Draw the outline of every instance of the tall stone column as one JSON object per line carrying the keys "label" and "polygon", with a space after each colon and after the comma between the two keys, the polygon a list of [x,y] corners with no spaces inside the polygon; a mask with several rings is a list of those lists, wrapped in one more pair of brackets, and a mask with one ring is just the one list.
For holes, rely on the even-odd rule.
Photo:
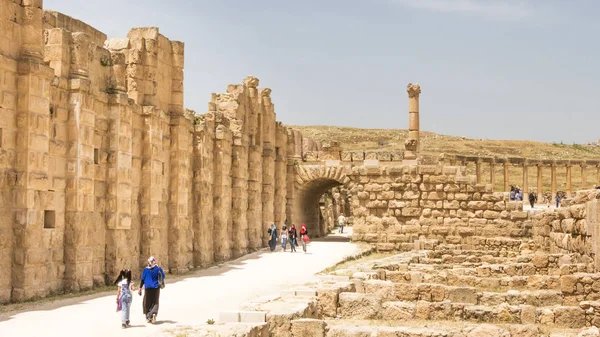
{"label": "tall stone column", "polygon": [[132,120],[133,112],[125,92],[116,94],[112,95],[108,108],[109,112],[108,116],[112,127],[108,131],[107,136],[110,140],[106,155],[107,159],[107,183],[105,216],[107,229],[106,234],[105,258],[106,274],[111,275],[118,274],[120,268],[138,268],[138,257],[134,256],[134,252],[127,238],[131,228],[132,202],[131,198],[132,174],[132,145],[133,133]]}
{"label": "tall stone column", "polygon": [[566,187],[569,198],[570,197],[572,193],[572,165],[569,163],[567,163],[566,166]]}
{"label": "tall stone column", "polygon": [[510,190],[509,181],[509,164],[507,160],[503,165],[504,171],[504,188],[505,192],[509,191]]}
{"label": "tall stone column", "polygon": [[[49,123],[50,82],[54,75],[53,70],[43,64],[34,52],[28,58],[20,60],[17,67],[17,80],[16,119],[9,123],[16,123],[16,146],[15,170],[10,183],[4,177],[4,184],[15,184],[11,196],[3,196],[8,199],[12,199],[13,212],[12,225],[14,255],[6,273],[12,277],[12,299],[17,302],[37,296],[46,296],[49,290],[45,283],[58,276],[50,274],[52,270],[46,267],[52,257],[48,255],[48,250],[43,248],[42,240],[50,237],[52,229],[44,229],[44,211],[41,196],[45,195],[50,186],[48,177]],[[35,8],[25,7],[40,15],[35,22],[41,41],[41,14]],[[15,104],[6,102],[9,95],[5,94],[3,104]],[[2,236],[0,240],[11,240],[10,236]],[[6,76],[7,82],[10,77]]]}
{"label": "tall stone column", "polygon": [[405,141],[405,148],[404,159],[410,161],[415,161],[418,159],[419,143],[419,98],[421,91],[420,85],[416,84],[408,83],[407,90],[409,98],[409,126],[408,137]]}
{"label": "tall stone column", "polygon": [[481,184],[482,179],[481,168],[481,161],[478,157],[478,159],[475,163],[476,167],[476,178],[477,184]]}
{"label": "tall stone column", "polygon": [[214,196],[213,209],[214,223],[213,232],[215,261],[220,262],[228,260],[232,257],[232,249],[233,239],[231,215],[232,197],[232,179],[231,175],[232,157],[232,147],[233,137],[230,125],[230,120],[220,113],[215,113],[215,122],[216,128],[214,146],[214,165],[213,172],[214,181],[213,190]]}
{"label": "tall stone column", "polygon": [[249,242],[249,233],[247,213],[248,207],[248,160],[249,162],[247,140],[240,134],[234,133],[232,155],[232,199],[232,224],[234,241],[233,250],[233,259],[248,253]]}
{"label": "tall stone column", "polygon": [[542,197],[543,193],[543,178],[542,163],[538,163],[537,166],[537,189],[536,193],[538,194],[538,199]]}
{"label": "tall stone column", "polygon": [[247,201],[247,206],[248,248],[253,251],[262,248],[262,235],[264,231],[262,215],[262,173],[263,169],[262,156],[262,114],[258,111],[260,110],[258,90],[259,79],[249,75],[244,81],[251,102],[252,108],[248,125],[250,129],[249,134],[247,173],[248,182]]}
{"label": "tall stone column", "polygon": [[556,171],[556,164],[553,162],[551,165],[551,190],[552,196],[553,198],[556,194],[557,190]]}
{"label": "tall stone column", "polygon": [[496,180],[495,163],[493,158],[491,163],[490,161],[490,183],[492,186],[492,190],[495,190]]}
{"label": "tall stone column", "polygon": [[586,163],[582,163],[581,166],[581,189],[584,190],[588,188],[587,183],[587,167]]}
{"label": "tall stone column", "polygon": [[286,200],[287,184],[287,162],[286,158],[287,152],[287,133],[281,122],[277,122],[276,125],[275,172],[274,177],[275,178],[274,185],[274,214],[276,223],[283,224],[287,218],[286,214],[287,198]]}
{"label": "tall stone column", "polygon": [[205,267],[211,264],[214,260],[213,223],[214,225],[213,210],[213,186],[214,182],[213,171],[214,153],[213,149],[214,145],[214,132],[215,128],[214,119],[214,113],[215,109],[213,103],[209,103],[209,111],[213,111],[213,113],[206,113],[196,118],[194,146],[194,164],[193,187],[193,194],[195,207],[194,212],[194,223],[193,227],[194,237],[193,243],[194,259],[194,265]]}
{"label": "tall stone column", "polygon": [[163,148],[163,137],[162,118],[164,111],[152,106],[144,106],[142,115],[144,124],[142,147],[142,169],[140,211],[142,219],[141,226],[140,265],[144,266],[149,256],[154,256],[163,266],[168,266],[168,230],[166,214],[161,212],[166,201],[163,197],[163,189],[165,185],[165,176],[168,175],[169,169],[161,156]]}
{"label": "tall stone column", "polygon": [[192,144],[191,133],[191,122],[182,114],[176,114],[171,111],[171,118],[170,133],[171,137],[170,160],[170,182],[169,186],[170,190],[169,206],[169,268],[171,273],[183,273],[189,270],[189,267],[192,261],[192,236],[193,230],[190,224],[190,213],[188,209],[190,194],[190,176],[191,162],[190,145]]}
{"label": "tall stone column", "polygon": [[523,200],[528,200],[527,198],[529,193],[528,178],[528,164],[526,160],[525,160],[523,164],[523,185],[522,189],[523,193]]}
{"label": "tall stone column", "polygon": [[[274,197],[275,189],[275,151],[274,144],[276,143],[275,134],[276,127],[275,120],[274,106],[271,101],[271,89],[262,87],[259,91],[260,102],[263,121],[262,126],[263,143],[262,162],[262,210],[263,224],[261,231],[263,242],[263,246],[267,246],[268,240],[266,233],[268,225],[275,221]],[[276,224],[279,228],[281,224]]]}

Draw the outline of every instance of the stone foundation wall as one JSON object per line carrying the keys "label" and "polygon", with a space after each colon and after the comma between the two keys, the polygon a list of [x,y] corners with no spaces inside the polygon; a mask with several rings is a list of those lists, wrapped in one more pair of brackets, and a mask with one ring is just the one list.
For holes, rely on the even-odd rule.
{"label": "stone foundation wall", "polygon": [[[474,176],[466,176],[464,167],[420,166],[388,166],[374,167],[362,166],[352,168],[352,180],[357,182],[350,191],[352,195],[351,205],[354,227],[354,240],[376,243],[381,250],[412,249],[416,240],[423,243],[433,239],[435,243],[481,245],[481,238],[490,238],[499,237],[514,238],[531,237],[532,223],[529,214],[522,209],[522,202],[508,201],[507,193],[493,193],[489,185],[476,184]],[[510,240],[503,243],[510,245]]]}

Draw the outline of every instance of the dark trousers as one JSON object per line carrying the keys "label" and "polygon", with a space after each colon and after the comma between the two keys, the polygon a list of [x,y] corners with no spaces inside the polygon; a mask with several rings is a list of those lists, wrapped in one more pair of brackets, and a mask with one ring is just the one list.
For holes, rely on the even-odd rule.
{"label": "dark trousers", "polygon": [[146,288],[145,290],[143,302],[143,312],[147,318],[151,318],[153,314],[157,316],[159,308],[160,288]]}

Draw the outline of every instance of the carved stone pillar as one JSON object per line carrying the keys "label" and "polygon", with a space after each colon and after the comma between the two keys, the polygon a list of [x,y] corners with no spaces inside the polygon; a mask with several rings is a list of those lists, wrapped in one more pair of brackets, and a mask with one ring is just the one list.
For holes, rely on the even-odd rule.
{"label": "carved stone pillar", "polygon": [[529,192],[528,179],[528,164],[526,160],[525,160],[523,164],[523,185],[522,189],[523,193],[523,200],[527,200]]}
{"label": "carved stone pillar", "polygon": [[510,163],[506,162],[503,164],[504,172],[504,191],[507,192],[510,190],[509,181],[509,164]]}
{"label": "carved stone pillar", "polygon": [[587,166],[584,162],[582,165],[581,163],[581,189],[584,190],[588,188],[587,183]]}
{"label": "carved stone pillar", "polygon": [[407,139],[405,141],[405,148],[404,159],[409,160],[417,160],[419,148],[419,98],[421,91],[420,85],[416,84],[408,83],[407,90],[409,98],[409,130]]}
{"label": "carved stone pillar", "polygon": [[539,163],[537,165],[537,193],[539,198],[541,198],[543,193],[543,186],[542,165],[543,164]]}
{"label": "carved stone pillar", "polygon": [[569,198],[570,197],[572,193],[572,165],[569,163],[567,163],[566,166],[566,187]]}
{"label": "carved stone pillar", "polygon": [[495,168],[495,162],[493,161],[491,162],[490,163],[490,183],[492,186],[493,191],[495,188],[496,183]]}
{"label": "carved stone pillar", "polygon": [[552,196],[553,198],[556,194],[557,190],[556,171],[556,165],[557,164],[553,163],[551,165],[551,190]]}
{"label": "carved stone pillar", "polygon": [[481,184],[482,177],[481,176],[481,162],[479,158],[475,163],[476,167],[476,178],[477,184]]}

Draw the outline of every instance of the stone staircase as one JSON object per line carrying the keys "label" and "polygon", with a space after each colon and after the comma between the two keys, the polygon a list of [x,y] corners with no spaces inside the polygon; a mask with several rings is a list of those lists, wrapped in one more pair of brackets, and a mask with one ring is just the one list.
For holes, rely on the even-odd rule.
{"label": "stone staircase", "polygon": [[334,275],[325,275],[301,288],[283,291],[280,296],[260,298],[241,306],[239,311],[221,313],[217,325],[203,327],[203,333],[220,333],[206,336],[289,337],[389,337],[600,337],[600,274],[590,273],[590,262],[576,254],[558,254],[534,253],[522,245],[523,250],[449,249],[406,252],[386,258],[356,263],[343,270],[336,270]]}

